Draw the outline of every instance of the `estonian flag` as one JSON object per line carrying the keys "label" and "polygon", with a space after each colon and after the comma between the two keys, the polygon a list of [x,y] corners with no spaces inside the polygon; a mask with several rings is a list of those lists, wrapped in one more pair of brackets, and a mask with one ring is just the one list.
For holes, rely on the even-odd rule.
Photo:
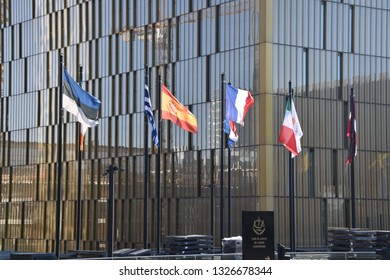
{"label": "estonian flag", "polygon": [[80,150],[83,150],[82,145],[85,133],[89,127],[93,127],[98,124],[97,117],[98,119],[98,109],[100,108],[101,104],[100,100],[96,98],[84,90],[74,81],[64,67],[63,92],[63,109],[77,117],[77,121],[81,123],[80,140]]}

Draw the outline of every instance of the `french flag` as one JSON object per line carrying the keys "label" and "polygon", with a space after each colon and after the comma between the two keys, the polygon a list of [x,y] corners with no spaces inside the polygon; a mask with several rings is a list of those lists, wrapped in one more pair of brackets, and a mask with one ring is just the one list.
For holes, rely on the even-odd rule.
{"label": "french flag", "polygon": [[244,125],[244,118],[246,114],[250,107],[254,104],[254,100],[249,91],[236,88],[228,84],[226,86],[226,118],[239,124]]}

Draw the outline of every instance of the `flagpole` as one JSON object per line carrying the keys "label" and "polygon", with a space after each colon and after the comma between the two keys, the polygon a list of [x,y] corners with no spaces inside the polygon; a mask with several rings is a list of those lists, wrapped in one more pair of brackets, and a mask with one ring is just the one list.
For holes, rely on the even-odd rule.
{"label": "flagpole", "polygon": [[[144,249],[147,249],[148,245],[148,172],[149,168],[148,161],[148,118],[145,110],[144,123],[144,233],[143,237],[144,241]],[[148,86],[148,77],[149,69],[147,65],[145,67],[145,86]]]}
{"label": "flagpole", "polygon": [[62,188],[62,136],[63,114],[63,110],[62,106],[63,102],[63,86],[62,82],[63,76],[63,54],[60,54],[59,69],[59,82],[58,109],[59,113],[58,118],[59,116],[58,125],[58,141],[57,152],[58,182],[57,192],[56,211],[56,251],[55,249],[57,259],[60,259],[61,243],[61,210]]}
{"label": "flagpole", "polygon": [[[81,123],[78,123],[79,131],[79,143],[78,164],[78,189],[77,210],[77,227],[76,246],[76,250],[80,250],[81,229],[81,197],[82,171],[82,155],[83,151],[81,148],[83,144],[82,142],[83,140],[81,136],[82,131],[82,127]],[[79,82],[80,88],[82,85],[82,67],[83,66],[79,65]]]}
{"label": "flagpole", "polygon": [[[215,203],[214,186],[215,186],[214,181],[210,184],[210,196],[211,200],[210,213],[210,223],[211,221],[210,227],[211,231],[211,235],[213,238],[213,249],[215,246],[214,247],[215,241],[215,222],[214,211]],[[212,171],[211,174],[214,174]],[[214,169],[213,167],[212,169]],[[213,251],[214,253],[214,250]]]}
{"label": "flagpole", "polygon": [[113,250],[115,246],[114,243],[114,189],[114,172],[117,171],[123,171],[123,169],[120,169],[116,166],[112,164],[106,169],[106,173],[102,174],[104,175],[109,175],[109,190],[107,206],[107,257],[112,258],[113,256]]}
{"label": "flagpole", "polygon": [[352,139],[351,141],[355,142],[351,145],[353,150],[350,151],[351,155],[351,199],[352,228],[356,228],[356,223],[355,202],[355,185],[354,164],[354,160],[356,147],[355,122],[355,115],[354,96],[354,92],[353,87],[351,88],[350,101],[351,119]]}
{"label": "flagpole", "polygon": [[[228,235],[230,238],[231,234],[231,148],[228,144],[227,147],[228,145]],[[224,121],[229,121],[230,123],[230,120],[226,120]],[[225,140],[226,138],[226,133],[225,135]],[[229,81],[229,85],[231,84]],[[227,143],[227,141],[225,142]]]}
{"label": "flagpole", "polygon": [[231,234],[231,149],[229,146],[228,151],[228,235],[230,238]]}
{"label": "flagpole", "polygon": [[220,237],[221,241],[220,244],[222,244],[222,240],[224,237],[224,186],[223,182],[224,176],[224,161],[223,163],[224,153],[224,121],[225,118],[224,113],[224,73],[222,73],[221,76],[221,105],[220,109],[221,113],[221,126],[220,159]]}
{"label": "flagpole", "polygon": [[[156,161],[156,170],[157,176],[156,180],[157,188],[157,254],[160,254],[160,250],[161,230],[161,197],[160,176],[160,160],[162,141],[158,147],[158,151]],[[158,88],[158,99],[157,97],[158,103],[158,107],[157,105],[158,111],[158,135],[162,135],[161,132],[162,129],[161,124],[161,86],[162,88],[161,74],[159,74],[158,77],[159,81]]]}
{"label": "flagpole", "polygon": [[[294,201],[295,197],[294,190],[294,172],[293,174],[294,167],[294,163],[291,152],[289,152],[289,191],[290,197],[289,195],[290,213],[290,242],[291,252],[296,252],[295,241],[295,208]],[[289,81],[289,96],[290,108],[292,108],[293,97],[293,92],[291,84],[291,81]]]}

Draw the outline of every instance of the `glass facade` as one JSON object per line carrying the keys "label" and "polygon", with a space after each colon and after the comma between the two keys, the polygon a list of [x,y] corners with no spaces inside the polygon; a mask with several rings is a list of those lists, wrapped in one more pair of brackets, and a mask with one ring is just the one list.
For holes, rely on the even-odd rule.
{"label": "glass facade", "polygon": [[[375,229],[389,229],[389,182],[386,175],[389,171],[389,161],[385,159],[389,153],[389,129],[386,116],[389,109],[389,81],[390,67],[389,48],[390,40],[388,28],[390,21],[389,3],[385,1],[310,1],[300,0],[292,1],[274,0],[274,30],[273,59],[274,63],[273,90],[275,94],[274,105],[274,124],[277,128],[282,120],[285,98],[288,88],[287,81],[291,80],[295,91],[295,100],[298,113],[304,133],[302,154],[296,159],[296,202],[297,246],[314,247],[327,245],[326,235],[322,234],[329,227],[351,227],[351,197],[350,166],[345,165],[348,143],[345,132],[349,113],[349,98],[352,87],[356,96],[356,107],[358,142],[358,154],[355,159],[356,227]],[[280,226],[279,240],[288,240],[289,234],[288,227],[283,230],[288,209],[285,202],[288,195],[288,178],[285,164],[275,164],[275,208]],[[285,163],[287,156],[282,146],[275,149],[275,163]]]}
{"label": "glass facade", "polygon": [[[303,131],[302,152],[295,160],[296,213],[297,247],[323,247],[327,245],[327,227],[351,227],[350,167],[345,165],[348,141],[345,135],[349,110],[349,96],[352,86],[356,95],[358,154],[355,161],[356,214],[358,227],[390,230],[390,199],[389,192],[390,130],[387,124],[390,82],[390,5],[389,1],[251,0],[148,0],[85,1],[81,0],[0,0],[0,61],[1,65],[0,104],[0,250],[54,252],[58,177],[57,142],[58,125],[59,61],[62,53],[67,70],[76,79],[80,64],[83,68],[82,87],[102,101],[98,125],[86,133],[82,165],[82,211],[81,250],[105,250],[107,241],[108,177],[102,175],[112,163],[125,170],[115,174],[114,248],[143,248],[144,216],[144,86],[145,64],[150,67],[150,92],[152,103],[156,105],[159,75],[170,90],[197,117],[199,133],[191,134],[166,121],[157,122],[161,125],[161,235],[214,234],[216,247],[228,233],[227,196],[223,207],[224,235],[220,233],[221,215],[221,170],[226,196],[228,177],[227,167],[228,151],[224,148],[224,164],[221,168],[221,74],[225,72],[225,81],[250,91],[256,101],[246,116],[245,127],[238,127],[239,139],[231,153],[231,236],[241,235],[241,211],[266,210],[275,212],[275,241],[289,245],[288,153],[276,140],[282,123],[289,80],[294,88],[296,107]],[[65,113],[63,126],[61,250],[65,252],[76,249],[78,177],[78,125],[72,115]],[[148,140],[148,247],[156,248],[157,214],[156,151],[149,135]]]}

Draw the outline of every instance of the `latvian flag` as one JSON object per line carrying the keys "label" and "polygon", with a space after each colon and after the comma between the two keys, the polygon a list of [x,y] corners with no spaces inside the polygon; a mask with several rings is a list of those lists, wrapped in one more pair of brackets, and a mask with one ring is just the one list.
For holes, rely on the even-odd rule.
{"label": "latvian flag", "polygon": [[294,104],[290,97],[288,97],[285,112],[284,120],[279,134],[278,141],[282,144],[292,153],[291,157],[297,156],[301,152],[301,148],[300,139],[303,135],[303,134],[295,108]]}
{"label": "latvian flag", "polygon": [[348,151],[348,155],[346,160],[346,164],[348,165],[352,163],[353,158],[356,157],[357,153],[357,135],[356,118],[355,103],[354,96],[351,97],[350,106],[350,113],[348,121],[347,129],[347,133],[346,134],[350,141]]}
{"label": "latvian flag", "polygon": [[80,139],[80,150],[83,151],[83,144],[84,136],[88,128],[89,127],[93,127],[98,124],[97,117],[98,119],[98,109],[100,108],[101,104],[100,100],[99,100],[84,90],[74,81],[65,68],[64,67],[63,92],[63,109],[76,116],[77,120],[81,124]]}

